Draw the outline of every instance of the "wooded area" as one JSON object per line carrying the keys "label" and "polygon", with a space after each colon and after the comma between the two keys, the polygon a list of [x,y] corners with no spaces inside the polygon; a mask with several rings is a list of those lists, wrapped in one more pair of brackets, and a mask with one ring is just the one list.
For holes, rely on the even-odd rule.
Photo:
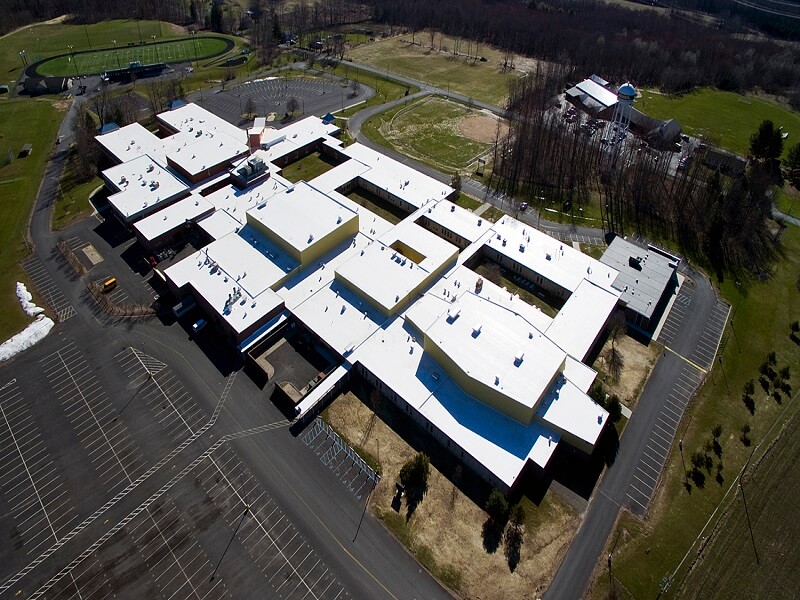
{"label": "wooded area", "polygon": [[517,117],[511,121],[508,137],[497,140],[494,175],[489,185],[511,196],[536,200],[544,193],[551,198],[557,198],[567,206],[599,202],[605,229],[621,235],[636,234],[674,241],[686,254],[707,259],[710,267],[720,271],[763,271],[779,250],[776,237],[769,227],[772,203],[769,192],[775,181],[775,165],[769,157],[754,161],[745,176],[728,177],[704,167],[699,159],[683,172],[673,173],[669,171],[670,151],[654,149],[630,135],[613,168],[605,159],[613,151],[602,142],[601,132],[590,133],[587,116],[579,112],[574,118],[566,119],[563,112],[555,109],[557,95],[572,72],[567,66],[551,64],[539,69],[512,86],[508,109]]}
{"label": "wooded area", "polygon": [[640,86],[657,86],[668,92],[680,92],[705,84],[728,90],[744,91],[760,88],[771,93],[792,95],[796,106],[800,106],[800,50],[794,46],[736,36],[717,28],[699,25],[651,11],[634,11],[618,6],[590,0],[553,0],[545,4],[512,2],[507,0],[432,0],[422,3],[415,0],[373,0],[375,8],[374,18],[379,22],[403,26],[415,31],[430,28],[438,29],[449,35],[478,40],[518,53],[574,66],[584,74],[595,72],[612,82],[629,80]]}

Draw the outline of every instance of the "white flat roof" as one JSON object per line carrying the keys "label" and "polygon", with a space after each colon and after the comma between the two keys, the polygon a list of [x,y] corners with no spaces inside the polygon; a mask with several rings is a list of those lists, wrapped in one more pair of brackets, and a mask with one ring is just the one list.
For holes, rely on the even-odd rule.
{"label": "white flat roof", "polygon": [[188,191],[188,185],[148,155],[142,155],[129,161],[102,171],[103,177],[120,191],[109,196],[109,203],[128,220],[132,219],[141,213],[159,204],[170,201],[179,195]]}
{"label": "white flat roof", "polygon": [[550,339],[569,354],[579,360],[583,360],[591,348],[595,340],[618,303],[620,292],[616,290],[609,291],[600,287],[589,281],[584,279],[573,292],[545,332]]}
{"label": "white flat roof", "polygon": [[[545,332],[551,324],[553,319],[536,306],[529,304],[520,298],[519,294],[513,294],[482,277],[467,267],[459,265],[440,279],[427,291],[426,296],[432,296],[445,300],[449,303],[455,302],[457,298],[466,293],[474,293],[519,315],[541,332]],[[480,292],[476,291],[476,284],[479,279],[484,280]]]}
{"label": "white flat roof", "polygon": [[287,254],[278,249],[258,231],[249,227],[245,227],[237,233],[232,233],[211,243],[197,252],[168,268],[165,273],[179,288],[190,282],[202,278],[209,283],[203,288],[208,294],[202,294],[211,304],[224,303],[233,288],[241,288],[251,296],[256,297],[267,289],[279,283],[299,265]]}
{"label": "white flat roof", "polygon": [[147,240],[151,241],[207,214],[213,211],[214,207],[200,195],[193,194],[159,211],[136,222],[133,227]]}
{"label": "white flat roof", "polygon": [[[337,273],[379,304],[385,311],[390,312],[412,292],[434,273],[457,255],[456,247],[412,222],[404,221],[390,230],[377,241],[370,245],[337,269]],[[413,249],[424,257],[418,264],[390,246],[398,242]]]}
{"label": "white flat roof", "polygon": [[608,412],[597,404],[574,384],[563,377],[559,377],[536,410],[536,415],[547,424],[553,426],[556,430],[569,433],[591,445],[595,444],[603,428],[608,417]]}
{"label": "white flat roof", "polygon": [[[297,266],[288,255],[276,256],[272,250],[273,246],[258,232],[246,227],[238,233],[232,233],[214,242],[165,270],[165,274],[179,289],[188,284],[239,334],[284,303],[271,288]],[[229,302],[230,296],[238,298],[233,302]]]}
{"label": "white flat roof", "polygon": [[336,267],[357,253],[371,241],[369,238],[359,233],[353,240],[343,242],[321,257],[315,262],[305,267],[285,281],[276,291],[284,300],[288,309],[292,310],[321,289],[329,285],[333,280]]}
{"label": "white flat roof", "polygon": [[212,214],[205,218],[198,221],[198,226],[210,236],[212,240],[217,240],[231,233],[233,233],[243,225],[240,222],[224,210],[215,210]]}
{"label": "white flat roof", "polygon": [[455,384],[447,374],[422,347],[421,336],[407,321],[398,317],[386,323],[355,351],[349,360],[360,363],[393,390],[404,401],[411,405],[440,430],[491,472],[508,485],[512,485],[529,458],[542,467],[546,465],[561,436],[537,422],[525,426],[475,399]]}
{"label": "white flat roof", "polygon": [[432,343],[436,345],[470,377],[495,390],[526,408],[531,410],[546,392],[552,379],[565,362],[566,354],[525,319],[505,308],[469,292],[462,295],[426,332]]}
{"label": "white flat roof", "polygon": [[441,199],[454,192],[453,188],[361,144],[355,143],[341,149],[342,153],[372,168],[359,176],[364,180],[418,208],[432,201]]}
{"label": "white flat roof", "polygon": [[528,459],[543,468],[547,465],[561,438],[558,433],[535,421],[527,425],[523,425],[465,394],[452,379],[447,378],[422,407],[421,413],[425,417],[508,486],[513,485]]}
{"label": "white flat roof", "polygon": [[472,243],[476,241],[493,226],[490,222],[474,213],[447,200],[441,200],[427,207],[421,215]]}
{"label": "white flat roof", "polygon": [[311,116],[277,129],[267,127],[261,135],[261,144],[265,149],[267,160],[274,162],[296,150],[320,139],[327,139],[341,130],[335,123],[326,124],[319,118],[315,116]]}
{"label": "white flat roof", "polygon": [[197,175],[220,164],[230,162],[247,151],[249,146],[223,133],[199,129],[193,134],[183,132],[175,135],[181,137],[184,143],[166,153],[169,160],[191,176]]}
{"label": "white flat roof", "polygon": [[562,287],[570,292],[574,292],[583,279],[587,279],[601,287],[610,291],[618,274],[616,270],[566,244],[506,215],[492,227],[496,233],[488,238],[486,245]]}
{"label": "white flat roof", "polygon": [[376,239],[385,234],[392,229],[394,225],[382,217],[374,213],[365,207],[357,203],[336,191],[331,191],[326,194],[330,196],[359,214],[359,230],[363,235],[367,236],[371,239]]}
{"label": "white flat roof", "polygon": [[294,315],[333,349],[340,354],[346,357],[358,347],[362,342],[379,328],[386,318],[380,311],[336,280],[333,280],[292,310]]}
{"label": "white flat roof", "polygon": [[248,211],[248,218],[259,223],[277,236],[287,245],[299,252],[304,251],[346,224],[358,218],[357,213],[330,197],[318,191],[304,182],[299,182],[295,186],[273,196]]}
{"label": "white flat roof", "polygon": [[318,176],[309,182],[314,187],[324,193],[329,193],[350,182],[370,169],[370,167],[354,159],[349,159]]}
{"label": "white flat roof", "polygon": [[165,154],[165,147],[170,145],[170,141],[161,139],[137,122],[135,122],[110,132],[96,136],[96,141],[101,145],[120,162],[126,162],[143,155],[148,154],[154,158],[163,162]]}
{"label": "white flat roof", "polygon": [[617,103],[617,95],[591,79],[585,79],[575,86],[582,92],[588,95],[600,103],[607,107],[612,106]]}
{"label": "white flat roof", "polygon": [[157,119],[177,131],[194,133],[199,130],[205,132],[224,134],[228,138],[241,144],[247,144],[247,132],[243,130],[194,103],[188,103],[180,107],[157,114]]}

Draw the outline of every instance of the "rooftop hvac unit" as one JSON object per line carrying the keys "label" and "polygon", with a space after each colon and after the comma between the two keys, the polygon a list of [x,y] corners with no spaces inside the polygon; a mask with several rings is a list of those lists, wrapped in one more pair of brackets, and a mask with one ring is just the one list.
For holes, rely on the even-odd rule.
{"label": "rooftop hvac unit", "polygon": [[473,327],[473,334],[476,336],[481,333],[482,328],[482,324],[480,323],[476,323]]}

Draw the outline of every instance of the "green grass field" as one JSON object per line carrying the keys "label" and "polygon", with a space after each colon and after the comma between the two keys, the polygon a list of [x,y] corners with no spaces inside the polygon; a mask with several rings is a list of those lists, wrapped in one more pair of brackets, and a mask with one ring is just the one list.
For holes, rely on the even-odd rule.
{"label": "green grass field", "polygon": [[318,152],[309,155],[283,168],[281,173],[283,177],[294,183],[302,180],[308,182],[331,169],[336,165],[328,157]]}
{"label": "green grass field", "polygon": [[159,43],[130,46],[122,46],[116,49],[108,48],[94,52],[76,54],[72,56],[60,56],[47,61],[40,65],[36,70],[42,75],[70,76],[102,73],[107,70],[127,67],[131,62],[139,61],[143,64],[162,62],[169,63],[201,60],[224,52],[227,44],[224,38],[200,36]]}
{"label": "green grass field", "polygon": [[[361,45],[349,51],[349,58],[395,73],[422,81],[482,101],[497,105],[503,105],[508,97],[508,84],[521,75],[517,71],[502,72],[499,64],[501,59],[499,52],[487,46],[481,47],[480,54],[487,58],[486,62],[468,60],[463,57],[454,57],[451,53],[431,51],[429,47],[408,44],[405,40],[410,38],[402,36]],[[418,35],[417,40],[429,45],[430,40],[429,36]],[[452,40],[446,37],[444,45],[452,44]]]}
{"label": "green grass field", "polygon": [[481,201],[466,194],[461,192],[458,197],[454,203],[468,210],[473,211],[480,207],[482,205]]}
{"label": "green grass field", "polygon": [[[737,495],[721,526],[705,550],[705,558],[688,577],[680,596],[685,599],[722,598],[791,598],[797,594],[797,575],[800,571],[800,548],[796,542],[800,537],[800,514],[796,502],[800,492],[800,478],[796,474],[796,466],[800,458],[800,419],[796,415],[773,449],[755,471],[751,478],[745,478],[745,498],[753,529],[756,551],[753,548],[741,495]],[[754,552],[758,551],[758,563]]]}
{"label": "green grass field", "polygon": [[359,111],[369,107],[394,101],[404,96],[407,91],[410,95],[420,90],[414,86],[410,87],[394,80],[378,76],[360,69],[353,68],[348,65],[338,64],[331,72],[340,77],[348,79],[355,79],[375,90],[375,94],[364,103],[352,108],[336,112],[337,117],[346,118]]}
{"label": "green grass field", "polygon": [[[770,351],[776,351],[779,369],[787,364],[791,370],[791,385],[795,393],[800,383],[800,346],[790,340],[789,322],[799,318],[800,295],[796,283],[800,267],[800,228],[790,227],[783,231],[784,254],[767,281],[744,282],[738,287],[734,279],[726,279],[720,286],[722,293],[732,303],[734,328],[728,327],[723,337],[722,364],[717,363],[688,409],[680,428],[683,433],[683,451],[687,464],[691,454],[702,449],[711,436],[711,430],[717,423],[722,426],[722,458],[715,458],[713,473],[706,473],[706,481],[702,489],[693,484],[690,493],[684,488],[684,473],[679,448],[673,447],[667,464],[662,487],[655,499],[646,524],[628,515],[621,516],[617,529],[610,537],[611,542],[619,536],[614,562],[614,574],[623,586],[636,598],[653,598],[657,596],[662,578],[675,570],[751,453],[752,447],[746,447],[739,438],[742,425],[747,424],[752,428],[749,437],[754,445],[759,443],[790,401],[782,394],[780,403],[763,391],[758,381],[758,367]],[[752,416],[742,400],[743,384],[750,379],[756,380],[755,408]],[[593,598],[603,598],[608,585],[604,557],[597,571],[602,570]],[[716,462],[722,462],[722,483],[715,482]],[[784,494],[782,501],[787,509],[794,500],[792,494]],[[675,597],[676,584],[665,597]],[[742,546],[741,552],[751,552],[750,548]],[[785,512],[782,518],[790,518]]]}
{"label": "green grass field", "polygon": [[477,158],[491,148],[492,144],[467,137],[460,127],[462,120],[475,117],[493,120],[479,111],[443,98],[429,96],[407,105],[401,106],[371,118],[362,127],[363,133],[373,141],[447,172],[453,172],[467,168],[475,162]]}
{"label": "green grass field", "polygon": [[[0,100],[0,166],[0,196],[2,200],[2,218],[0,222],[0,340],[4,340],[22,329],[30,320],[22,312],[15,294],[15,282],[27,280],[18,262],[27,255],[23,237],[30,211],[35,198],[56,133],[64,115],[47,100],[22,99]],[[24,143],[31,143],[33,147],[32,153],[27,158],[16,158]],[[14,158],[11,164],[5,164],[10,151]]]}
{"label": "green grass field", "polygon": [[158,40],[164,40],[188,36],[182,28],[172,24],[156,21],[139,21],[131,20],[113,20],[84,26],[80,25],[57,24],[47,25],[33,25],[10,35],[0,38],[0,64],[9,69],[8,73],[17,72],[23,66],[18,52],[24,50],[29,64],[49,56],[69,52],[68,46],[73,45],[76,51],[113,47],[112,40],[116,40],[120,48],[140,41],[139,31],[141,31],[141,41],[150,41],[150,35],[156,35]]}
{"label": "green grass field", "polygon": [[393,224],[396,224],[409,215],[395,205],[375,195],[368,191],[358,187],[347,195],[347,197]]}
{"label": "green grass field", "polygon": [[81,183],[76,180],[69,161],[60,180],[60,191],[55,200],[52,218],[52,229],[60,230],[81,219],[91,214],[93,208],[87,199],[94,190],[103,185],[103,180],[97,176],[86,182]]}
{"label": "green grass field", "polygon": [[788,110],[776,104],[753,97],[709,88],[705,88],[679,96],[662,95],[648,90],[642,90],[643,97],[637,101],[636,107],[643,112],[659,119],[675,118],[679,121],[686,133],[697,136],[704,135],[713,143],[742,155],[748,154],[750,135],[756,131],[760,123],[766,119],[772,120],[777,126],[783,126],[783,131],[791,134],[784,142],[784,156],[790,146],[800,141],[800,113]]}

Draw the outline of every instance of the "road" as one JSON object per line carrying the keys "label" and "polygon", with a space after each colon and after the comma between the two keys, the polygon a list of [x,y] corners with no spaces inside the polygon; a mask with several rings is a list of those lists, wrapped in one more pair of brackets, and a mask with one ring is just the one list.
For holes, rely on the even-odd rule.
{"label": "road", "polygon": [[[673,351],[666,351],[656,364],[624,431],[615,461],[608,469],[596,488],[581,526],[574,538],[545,596],[548,600],[581,598],[604,549],[621,507],[626,506],[639,513],[642,509],[629,495],[638,464],[641,462],[655,428],[669,398],[666,391],[672,389],[686,368],[696,370],[687,360],[700,344],[705,325],[717,303],[717,297],[708,280],[693,269],[683,268],[684,274],[691,278],[683,284],[692,288],[691,307],[669,346]],[[676,425],[680,423],[681,415],[675,415]]]}

